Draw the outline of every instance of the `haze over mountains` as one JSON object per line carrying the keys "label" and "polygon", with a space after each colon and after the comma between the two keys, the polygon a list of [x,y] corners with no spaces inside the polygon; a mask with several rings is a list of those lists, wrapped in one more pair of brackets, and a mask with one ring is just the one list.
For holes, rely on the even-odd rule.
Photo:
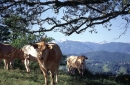
{"label": "haze over mountains", "polygon": [[74,41],[69,40],[66,40],[62,41],[56,41],[56,42],[60,47],[62,51],[63,54],[78,54],[97,51],[102,51],[115,52],[119,52],[127,54],[130,54],[130,43],[115,42],[107,42],[105,41],[101,43],[88,42]]}

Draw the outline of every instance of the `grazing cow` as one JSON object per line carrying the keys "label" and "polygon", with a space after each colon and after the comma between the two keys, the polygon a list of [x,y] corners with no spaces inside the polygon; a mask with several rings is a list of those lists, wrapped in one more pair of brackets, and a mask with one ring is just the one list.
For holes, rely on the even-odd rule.
{"label": "grazing cow", "polygon": [[23,58],[24,52],[22,50],[15,48],[8,44],[4,44],[0,43],[0,59],[4,59],[5,61],[5,69],[9,70],[7,69],[9,69],[8,66],[10,63],[11,62],[15,59],[17,58],[21,60],[24,60],[24,56]]}
{"label": "grazing cow", "polygon": [[43,41],[38,43],[33,44],[34,48],[37,49],[38,53],[38,57],[37,58],[40,68],[43,73],[45,80],[45,85],[48,85],[48,81],[47,76],[48,72],[50,72],[51,80],[51,85],[54,85],[54,77],[56,74],[56,82],[58,82],[58,70],[61,58],[62,58],[62,53],[59,46],[57,44],[51,43],[49,44],[48,42],[48,44]]}
{"label": "grazing cow", "polygon": [[75,69],[79,69],[78,70],[79,73],[82,77],[85,69],[85,59],[89,59],[88,58],[82,55],[83,56],[71,56],[67,58],[67,64],[68,70],[71,74],[75,74]]}
{"label": "grazing cow", "polygon": [[30,45],[25,45],[22,49],[23,53],[24,51],[24,55],[25,61],[24,59],[24,64],[26,68],[26,71],[29,72],[30,72],[29,64],[31,60],[32,61],[37,62],[37,57],[36,59],[37,55],[37,52],[35,48],[34,50],[34,47]]}

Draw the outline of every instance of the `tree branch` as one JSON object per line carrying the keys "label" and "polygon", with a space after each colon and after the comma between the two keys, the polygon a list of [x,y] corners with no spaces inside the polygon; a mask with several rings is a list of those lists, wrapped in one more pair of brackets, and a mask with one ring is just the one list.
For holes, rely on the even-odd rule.
{"label": "tree branch", "polygon": [[[37,24],[41,26],[39,29],[39,30],[34,31],[32,30],[27,32],[31,33],[42,32],[46,32],[51,31],[58,28],[58,30],[63,30],[63,33],[67,35],[70,35],[75,32],[76,33],[78,34],[82,32],[88,28],[92,28],[91,27],[99,24],[103,24],[108,22],[112,19],[116,18],[117,16],[124,15],[129,15],[130,3],[128,3],[124,4],[123,1],[119,0],[120,2],[120,3],[115,1],[113,2],[110,0],[76,0],[72,1],[68,0],[61,1],[63,0],[52,0],[48,1],[44,0],[30,0],[32,1],[24,0],[4,0],[0,1],[0,17],[5,18],[6,15],[10,15],[10,13],[19,15],[22,17],[23,17],[31,23],[32,25]],[[66,13],[65,15],[60,15],[61,16],[59,20],[59,18],[54,18],[53,15],[48,15],[52,17],[48,17],[44,19],[43,19],[40,17],[42,13],[48,12],[46,11],[50,9],[55,10],[61,11],[60,10],[64,9]],[[48,23],[46,24],[52,27],[49,28],[45,28],[44,23]],[[105,7],[105,12],[102,8],[102,6]],[[66,20],[62,18],[66,18],[67,20]],[[58,11],[57,13],[59,13]],[[15,7],[17,8],[14,8]],[[59,14],[58,16],[59,17]],[[67,18],[68,16],[68,19]],[[65,22],[62,22],[63,21]]]}

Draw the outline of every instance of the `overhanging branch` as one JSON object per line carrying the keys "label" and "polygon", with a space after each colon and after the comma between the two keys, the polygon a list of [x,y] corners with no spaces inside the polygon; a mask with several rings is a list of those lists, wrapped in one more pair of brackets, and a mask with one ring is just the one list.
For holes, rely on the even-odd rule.
{"label": "overhanging branch", "polygon": [[[130,3],[125,3],[124,5],[123,1],[120,1],[120,3],[116,2],[113,2],[109,0],[72,0],[74,1],[68,0],[48,0],[50,1],[44,0],[22,0],[2,0],[4,1],[0,1],[0,9],[1,13],[0,17],[7,18],[9,17],[3,17],[7,14],[8,16],[12,11],[14,15],[15,13],[23,17],[24,16],[31,25],[37,24],[40,26],[39,30],[33,31],[29,31],[30,33],[41,32],[46,32],[54,30],[58,30],[57,29],[61,31],[63,30],[63,33],[67,35],[70,35],[75,32],[78,34],[82,32],[88,28],[96,25],[106,23],[110,21],[111,19],[115,18],[120,15],[125,15],[129,14]],[[52,15],[44,19],[41,18],[41,14],[47,12],[48,9],[56,10],[56,9],[61,12],[62,8],[65,10],[67,16],[64,15],[59,17],[59,15],[58,14],[58,18],[54,18],[54,16]],[[45,28],[47,27],[43,24],[46,23],[49,25],[49,28]],[[16,8],[12,8],[15,7],[16,5]],[[104,6],[104,8],[101,7]],[[113,8],[111,7],[112,5],[113,7]],[[66,19],[68,20],[64,20],[64,19]],[[68,19],[67,18],[68,15]],[[11,9],[11,12],[10,11]]]}

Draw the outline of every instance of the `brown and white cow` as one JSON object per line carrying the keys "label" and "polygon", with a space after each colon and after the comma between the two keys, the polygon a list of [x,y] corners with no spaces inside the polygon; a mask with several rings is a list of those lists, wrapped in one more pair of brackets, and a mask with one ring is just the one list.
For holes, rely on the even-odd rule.
{"label": "brown and white cow", "polygon": [[58,70],[61,58],[62,58],[62,53],[59,46],[56,44],[52,43],[48,44],[43,41],[42,42],[36,43],[33,45],[35,49],[36,48],[38,52],[38,57],[37,58],[40,68],[43,73],[45,80],[45,85],[48,85],[48,81],[47,76],[48,72],[50,72],[51,80],[51,85],[54,85],[54,77],[56,74],[56,82],[58,82]]}
{"label": "brown and white cow", "polygon": [[11,62],[15,59],[17,58],[21,60],[24,60],[24,55],[23,57],[24,53],[22,50],[15,48],[8,44],[4,44],[0,43],[0,59],[4,59],[6,61],[5,64],[5,69],[9,70],[7,69],[9,69],[8,66],[10,63]]}
{"label": "brown and white cow", "polygon": [[29,67],[30,61],[38,62],[37,61],[37,56],[38,56],[36,48],[35,50],[34,47],[30,45],[25,45],[24,47],[23,45],[22,51],[24,52],[24,56],[25,60],[24,59],[24,64],[26,68],[26,71],[29,72],[30,72],[30,68]]}
{"label": "brown and white cow", "polygon": [[75,74],[75,69],[78,69],[79,74],[82,76],[83,76],[85,68],[85,59],[89,59],[87,57],[82,55],[83,56],[71,56],[67,58],[67,64],[68,70],[71,74]]}

